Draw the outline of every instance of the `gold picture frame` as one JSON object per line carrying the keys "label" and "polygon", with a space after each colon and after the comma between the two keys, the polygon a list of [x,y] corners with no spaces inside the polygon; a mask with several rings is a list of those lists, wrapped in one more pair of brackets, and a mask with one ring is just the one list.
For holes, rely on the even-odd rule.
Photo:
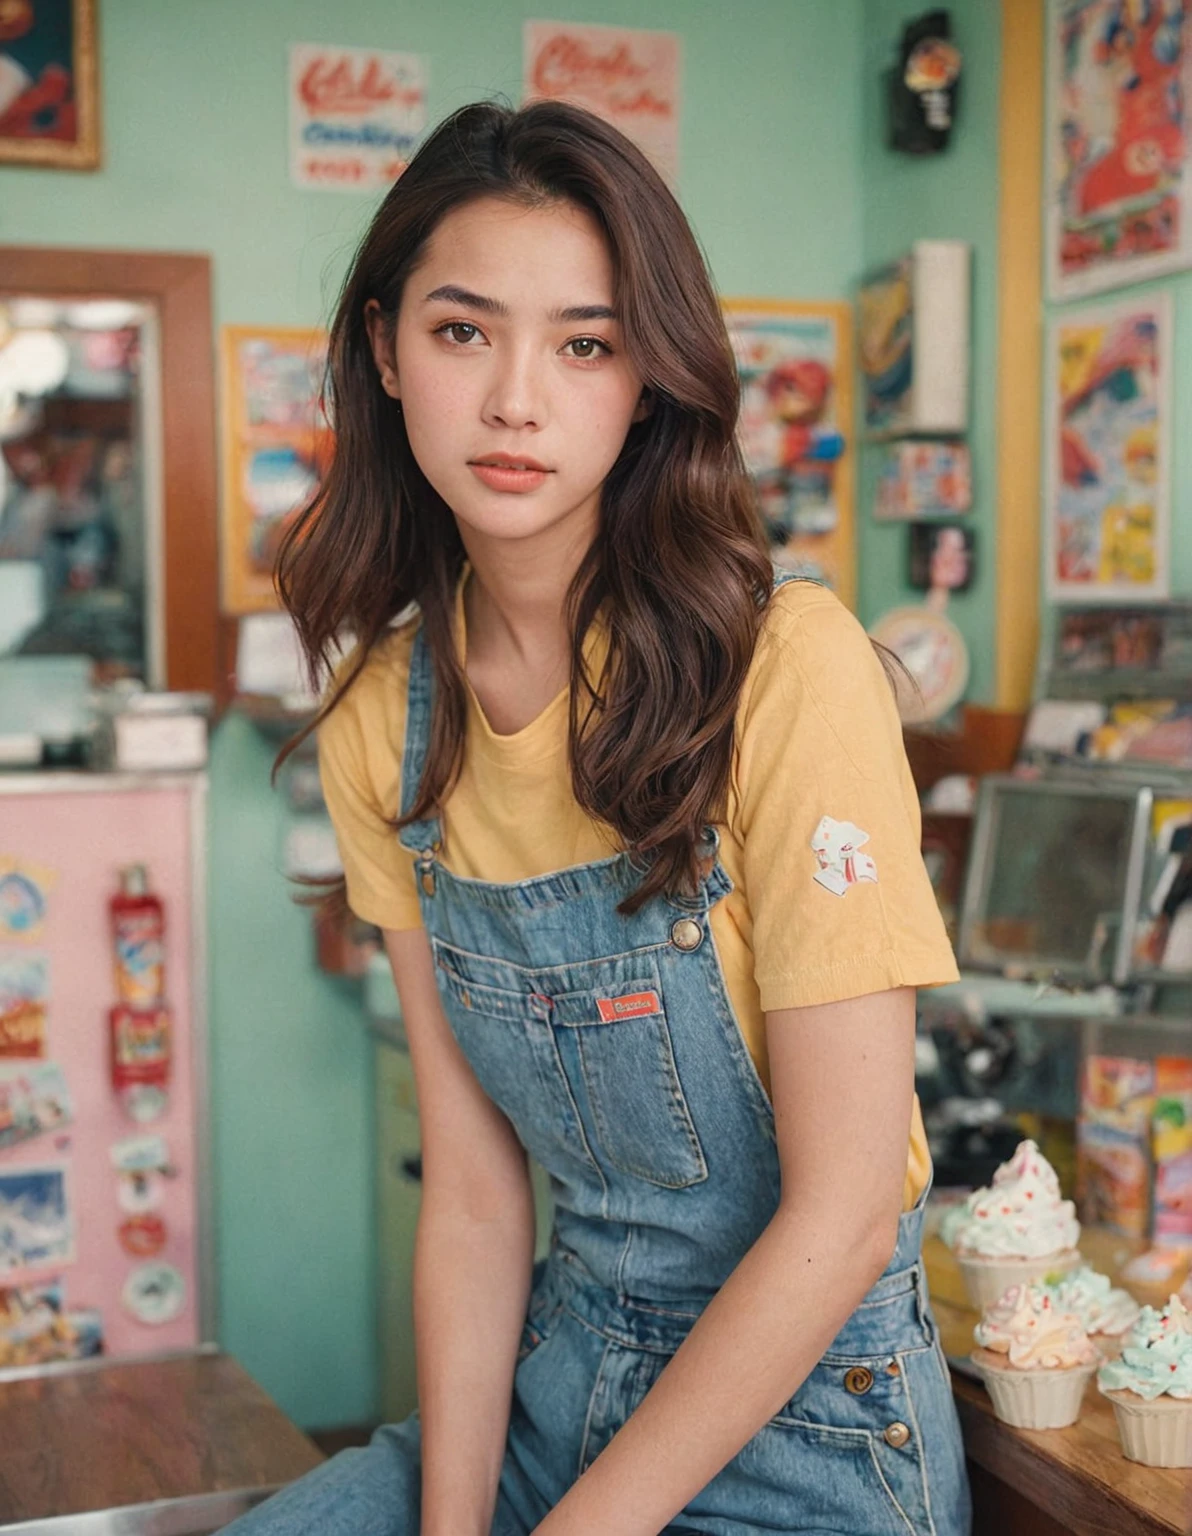
{"label": "gold picture frame", "polygon": [[318,327],[224,325],[221,329],[222,400],[221,419],[222,499],[221,526],[222,610],[232,617],[280,609],[273,575],[278,545],[292,518],[313,493],[332,459],[333,433],[322,411],[319,395],[326,363],[327,333]]}
{"label": "gold picture frame", "polygon": [[[812,302],[763,298],[721,297],[721,306],[741,377],[742,403],[738,434],[745,461],[755,485],[775,562],[826,580],[851,609],[856,599],[855,439],[853,416],[853,311],[844,299]],[[790,420],[782,405],[797,400],[798,408]]]}
{"label": "gold picture frame", "polygon": [[[24,165],[85,170],[100,166],[98,89],[97,0],[15,0],[12,16],[0,32],[0,60],[7,56],[14,70],[28,73],[22,64],[22,44],[35,33],[40,23],[61,32],[65,23],[69,61],[52,57],[47,64],[41,52],[41,73],[0,112],[0,165]],[[56,106],[73,106],[73,133],[63,137],[60,132],[39,132],[32,119],[37,112],[52,112]],[[17,108],[25,115],[26,125],[22,132],[9,131]]]}

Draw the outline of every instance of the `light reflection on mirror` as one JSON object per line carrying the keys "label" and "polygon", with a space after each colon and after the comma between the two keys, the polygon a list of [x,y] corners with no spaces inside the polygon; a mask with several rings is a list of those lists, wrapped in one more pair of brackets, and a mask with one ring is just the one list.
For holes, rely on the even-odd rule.
{"label": "light reflection on mirror", "polygon": [[0,657],[67,655],[90,657],[96,683],[126,676],[156,681],[156,375],[155,314],[147,305],[103,299],[62,302],[37,296],[0,299]]}

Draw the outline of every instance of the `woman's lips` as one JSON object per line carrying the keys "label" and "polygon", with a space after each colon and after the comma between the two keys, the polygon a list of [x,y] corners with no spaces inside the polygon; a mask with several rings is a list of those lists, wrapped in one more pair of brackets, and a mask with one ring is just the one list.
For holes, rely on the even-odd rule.
{"label": "woman's lips", "polygon": [[550,471],[540,468],[524,468],[508,463],[471,461],[469,466],[479,479],[490,488],[501,492],[523,493],[537,489],[544,483]]}

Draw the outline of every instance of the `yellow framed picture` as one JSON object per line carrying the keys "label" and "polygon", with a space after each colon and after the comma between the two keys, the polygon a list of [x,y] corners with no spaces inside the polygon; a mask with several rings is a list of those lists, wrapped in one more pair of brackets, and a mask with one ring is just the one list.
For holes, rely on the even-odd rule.
{"label": "yellow framed picture", "polygon": [[806,302],[728,297],[721,302],[741,380],[739,438],[776,563],[826,581],[851,608],[855,602],[856,572],[855,487],[852,376],[852,311],[847,301]]}
{"label": "yellow framed picture", "polygon": [[327,348],[327,334],[317,328],[226,326],[221,331],[222,397],[222,498],[221,543],[222,605],[226,614],[239,615],[276,609],[279,604],[272,577],[280,541],[292,518],[311,500],[329,463],[334,438],[320,403]]}

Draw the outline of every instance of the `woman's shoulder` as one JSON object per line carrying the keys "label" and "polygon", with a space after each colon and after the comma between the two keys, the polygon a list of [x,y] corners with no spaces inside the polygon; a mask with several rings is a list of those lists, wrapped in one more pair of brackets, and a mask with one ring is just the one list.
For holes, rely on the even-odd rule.
{"label": "woman's shoulder", "polygon": [[870,676],[882,673],[869,637],[858,619],[829,587],[810,579],[796,578],[776,587],[767,606],[755,648],[749,682],[752,687],[778,672],[789,682],[798,677],[815,687],[827,685],[830,679],[839,680],[842,672],[860,668]]}

